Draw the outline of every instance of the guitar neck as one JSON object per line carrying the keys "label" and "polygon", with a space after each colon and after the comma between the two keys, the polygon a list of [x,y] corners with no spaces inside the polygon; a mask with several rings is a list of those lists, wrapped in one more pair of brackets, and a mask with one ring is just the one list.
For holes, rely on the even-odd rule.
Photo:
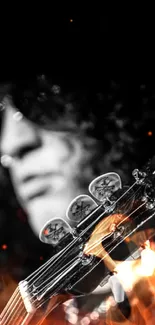
{"label": "guitar neck", "polygon": [[18,286],[11,297],[4,309],[0,315],[0,325],[4,325],[2,324],[9,325],[25,325],[29,324],[30,321],[34,313],[35,312],[28,312],[25,305],[24,300],[22,296],[20,291],[19,286]]}
{"label": "guitar neck", "polygon": [[[26,283],[24,280],[21,286],[19,282],[19,284],[5,307],[0,315],[0,325],[41,325],[45,319],[56,307],[64,302],[68,299],[70,299],[70,295],[67,294],[63,295],[59,294],[49,298],[46,308],[34,308],[34,306],[31,302],[31,298],[28,294],[26,290],[27,288],[25,284]],[[25,291],[23,289],[24,287]]]}

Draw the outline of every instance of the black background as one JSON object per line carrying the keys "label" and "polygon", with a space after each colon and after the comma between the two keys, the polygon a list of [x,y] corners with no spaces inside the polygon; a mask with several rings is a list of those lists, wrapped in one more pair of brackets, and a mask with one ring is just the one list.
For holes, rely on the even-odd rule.
{"label": "black background", "polygon": [[[135,142],[140,143],[139,147],[135,146],[134,159],[131,163],[135,168],[138,164],[145,163],[148,158],[154,155],[155,85],[153,50],[154,38],[154,19],[145,13],[131,11],[112,7],[108,9],[104,7],[88,6],[85,10],[82,6],[71,8],[63,8],[61,3],[56,11],[53,7],[53,2],[50,9],[41,4],[39,8],[38,2],[34,8],[22,1],[21,5],[11,7],[8,3],[5,8],[1,8],[0,33],[0,82],[35,74],[46,73],[69,74],[71,78],[80,78],[83,83],[94,85],[96,89],[106,85],[104,92],[108,97],[108,93],[113,92],[111,84],[120,85],[120,90],[116,91],[120,100],[124,103],[123,109],[130,119],[130,125],[136,121],[143,119],[142,125],[134,134]],[[27,219],[22,210],[15,205],[13,211],[8,207],[7,216],[1,215],[1,234],[0,243],[1,247],[0,256],[2,271],[10,268],[13,277],[19,280],[42,263],[50,253],[50,249],[41,244],[37,238],[33,235],[27,223]],[[7,206],[7,191],[1,205]],[[108,106],[113,107],[116,100],[115,95]],[[7,251],[2,249],[3,243],[8,245]],[[148,136],[148,131],[152,131],[152,137]]]}

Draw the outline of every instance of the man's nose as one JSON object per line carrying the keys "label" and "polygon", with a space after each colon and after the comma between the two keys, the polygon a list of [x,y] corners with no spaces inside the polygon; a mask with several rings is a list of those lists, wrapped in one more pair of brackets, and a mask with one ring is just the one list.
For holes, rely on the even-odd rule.
{"label": "man's nose", "polygon": [[36,148],[40,145],[40,137],[37,128],[29,121],[25,118],[23,116],[20,112],[13,110],[15,109],[8,108],[4,113],[4,117],[2,125],[2,130],[0,139],[0,143],[1,155],[6,155],[10,156],[14,158],[21,158],[31,150],[35,149]]}

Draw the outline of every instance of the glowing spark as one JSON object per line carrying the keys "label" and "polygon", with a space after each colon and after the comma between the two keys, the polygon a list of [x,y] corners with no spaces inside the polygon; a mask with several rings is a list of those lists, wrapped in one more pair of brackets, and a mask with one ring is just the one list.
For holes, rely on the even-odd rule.
{"label": "glowing spark", "polygon": [[9,247],[5,244],[4,244],[1,246],[3,250],[5,250]]}
{"label": "glowing spark", "polygon": [[45,229],[44,231],[44,235],[48,235],[49,232],[48,229]]}

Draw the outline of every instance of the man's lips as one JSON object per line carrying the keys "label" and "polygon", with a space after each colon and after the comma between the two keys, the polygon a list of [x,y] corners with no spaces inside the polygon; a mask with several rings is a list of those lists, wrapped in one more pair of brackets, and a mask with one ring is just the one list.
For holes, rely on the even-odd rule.
{"label": "man's lips", "polygon": [[40,197],[50,192],[51,194],[58,190],[58,191],[62,189],[64,182],[64,176],[60,173],[49,173],[51,174],[37,175],[29,175],[24,177],[23,181],[19,182],[18,191],[19,194],[22,200],[26,202],[30,201],[38,197]]}
{"label": "man's lips", "polygon": [[47,188],[45,189],[39,189],[38,191],[30,192],[24,200],[28,202],[29,202],[39,197],[41,197],[45,195],[49,192],[49,189]]}
{"label": "man's lips", "polygon": [[25,181],[20,184],[18,188],[18,191],[20,196],[23,201],[27,202],[32,200],[38,197],[40,197],[46,194],[50,191],[51,187],[51,185],[48,180],[47,177],[29,177],[25,183]]}

